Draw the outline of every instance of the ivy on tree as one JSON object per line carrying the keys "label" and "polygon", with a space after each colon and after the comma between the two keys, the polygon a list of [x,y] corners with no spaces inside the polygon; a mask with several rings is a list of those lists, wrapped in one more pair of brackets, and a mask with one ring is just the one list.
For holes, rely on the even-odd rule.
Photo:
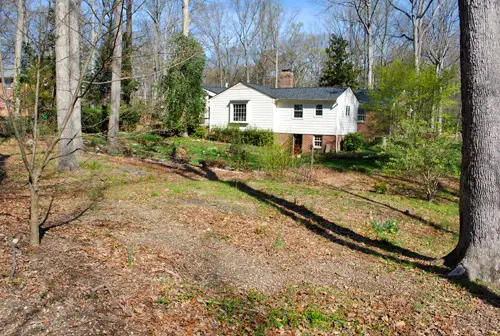
{"label": "ivy on tree", "polygon": [[326,53],[326,61],[324,65],[322,77],[320,78],[319,85],[322,86],[345,86],[356,87],[356,79],[359,72],[355,67],[353,63],[349,61],[349,54],[347,51],[348,42],[341,37],[331,33],[329,44],[325,51]]}
{"label": "ivy on tree", "polygon": [[178,135],[192,132],[200,123],[201,118],[205,110],[205,93],[202,86],[203,76],[203,71],[205,64],[205,57],[202,49],[198,41],[191,36],[186,37],[180,33],[174,40],[175,51],[170,62],[171,65],[167,71],[162,81],[161,87],[165,98],[164,117],[164,122],[171,133]]}

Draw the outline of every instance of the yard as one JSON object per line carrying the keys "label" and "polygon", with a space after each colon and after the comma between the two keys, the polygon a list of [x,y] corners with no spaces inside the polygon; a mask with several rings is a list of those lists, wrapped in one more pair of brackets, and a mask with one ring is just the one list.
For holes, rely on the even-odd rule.
{"label": "yard", "polygon": [[[292,169],[279,179],[272,179],[257,171],[239,172],[198,165],[207,155],[222,156],[227,145],[206,144],[188,151],[190,164],[168,162],[169,152],[162,153],[162,145],[153,151],[159,163],[145,162],[138,153],[150,142],[129,141],[128,145],[137,157],[112,156],[95,153],[82,154],[80,171],[69,173],[55,173],[51,168],[43,182],[42,204],[45,211],[54,197],[49,216],[44,226],[41,246],[37,251],[28,247],[28,194],[21,161],[16,147],[5,142],[0,145],[0,166],[6,173],[0,176],[0,275],[0,329],[4,335],[104,335],[333,335],[500,335],[500,288],[482,283],[452,283],[445,277],[447,270],[432,261],[451,250],[458,240],[458,182],[445,180],[434,202],[419,199],[414,181],[387,176],[374,169],[368,175],[353,168],[359,160],[345,165],[335,163],[319,166],[312,172],[308,169]],[[388,191],[373,192],[376,183],[389,185]],[[12,238],[15,242],[15,272],[12,281],[13,251]]]}

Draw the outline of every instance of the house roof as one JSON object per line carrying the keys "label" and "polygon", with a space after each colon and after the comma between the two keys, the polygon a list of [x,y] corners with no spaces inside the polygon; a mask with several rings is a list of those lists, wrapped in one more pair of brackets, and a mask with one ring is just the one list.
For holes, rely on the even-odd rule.
{"label": "house roof", "polygon": [[369,93],[368,89],[361,89],[357,90],[353,90],[354,95],[355,95],[358,100],[360,104],[365,104],[369,103]]}
{"label": "house roof", "polygon": [[216,94],[218,94],[225,90],[227,88],[223,87],[204,87],[205,90],[212,92]]}
{"label": "house roof", "polygon": [[248,83],[241,83],[260,92],[272,98],[277,99],[285,99],[308,100],[335,100],[349,87],[308,87],[286,88],[272,88],[264,86]]}

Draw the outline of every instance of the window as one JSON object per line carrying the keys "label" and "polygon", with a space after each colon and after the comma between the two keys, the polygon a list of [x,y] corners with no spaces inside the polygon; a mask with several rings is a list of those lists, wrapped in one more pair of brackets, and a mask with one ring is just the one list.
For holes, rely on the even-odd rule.
{"label": "window", "polygon": [[296,104],[298,105],[294,105],[294,118],[303,118],[303,105],[301,104]]}
{"label": "window", "polygon": [[361,109],[358,109],[358,113],[357,120],[359,122],[363,122],[367,119],[366,118],[365,110]]}
{"label": "window", "polygon": [[236,122],[246,122],[247,118],[247,104],[243,104],[239,103],[241,104],[233,104],[233,121]]}
{"label": "window", "polygon": [[322,116],[323,114],[323,105],[319,104],[320,105],[316,105],[316,116]]}
{"label": "window", "polygon": [[346,107],[346,116],[350,116],[350,107],[348,104]]}
{"label": "window", "polygon": [[316,135],[314,135],[313,138],[313,144],[314,148],[322,148],[322,144],[323,144],[322,140],[322,136]]}

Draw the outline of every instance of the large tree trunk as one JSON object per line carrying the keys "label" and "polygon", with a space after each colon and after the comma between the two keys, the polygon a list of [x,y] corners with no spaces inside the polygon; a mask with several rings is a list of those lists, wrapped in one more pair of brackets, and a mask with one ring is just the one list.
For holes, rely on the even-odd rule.
{"label": "large tree trunk", "polygon": [[68,12],[69,8],[68,4],[68,0],[57,0],[55,4],[56,14],[56,23],[55,27],[56,39],[56,88],[57,114],[58,128],[61,133],[61,138],[58,144],[58,155],[57,170],[70,170],[78,167],[74,150],[74,145],[73,141],[76,135],[71,118],[68,114],[72,112],[71,103],[72,98],[70,81],[69,27]]}
{"label": "large tree trunk", "polygon": [[115,43],[113,50],[112,71],[111,98],[111,106],[108,130],[108,145],[111,147],[116,147],[118,143],[119,122],[121,90],[121,75],[122,53],[122,22],[123,0],[118,0],[118,3],[115,4],[114,13],[116,28]]}
{"label": "large tree trunk", "polygon": [[[76,98],[80,93],[78,89],[78,84],[80,76],[80,26],[79,22],[80,14],[81,0],[69,0],[69,41],[70,63],[70,82],[71,92]],[[71,117],[76,134],[74,141],[74,149],[78,151],[83,150],[82,126],[81,121],[81,100],[77,99],[74,105],[72,115]]]}
{"label": "large tree trunk", "polygon": [[189,34],[190,19],[189,16],[189,0],[183,0],[183,4],[182,9],[183,13],[182,22],[182,31],[183,35],[187,37]]}
{"label": "large tree trunk", "polygon": [[500,141],[500,115],[498,111],[500,104],[500,73],[498,33],[500,29],[500,2],[493,0],[484,0],[473,2],[469,0],[460,0],[461,60],[463,137],[460,211],[460,237],[457,247],[444,259],[447,266],[456,267],[450,276],[459,276],[464,274],[471,280],[479,279],[487,282],[500,283],[500,169],[500,152],[498,148]]}
{"label": "large tree trunk", "polygon": [[25,18],[25,5],[24,0],[18,0],[17,7],[17,14],[15,50],[14,70],[13,83],[13,87],[16,92],[15,95],[15,104],[14,113],[17,117],[20,113],[20,74],[21,67],[22,47],[24,38]]}

